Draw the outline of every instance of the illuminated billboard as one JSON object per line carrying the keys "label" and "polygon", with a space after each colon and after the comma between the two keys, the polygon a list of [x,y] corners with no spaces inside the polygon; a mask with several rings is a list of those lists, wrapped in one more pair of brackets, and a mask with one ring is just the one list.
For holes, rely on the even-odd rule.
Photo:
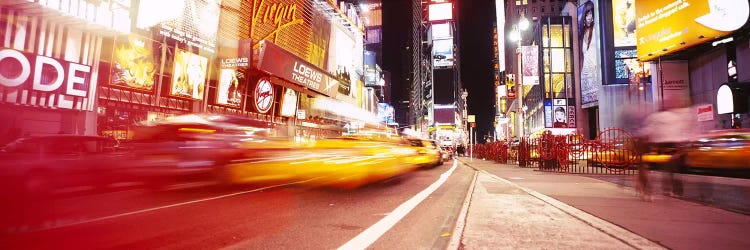
{"label": "illuminated billboard", "polygon": [[523,57],[522,64],[522,80],[524,85],[538,85],[540,82],[540,76],[538,56],[539,54],[539,45],[530,45],[528,46],[522,46],[521,49]]}
{"label": "illuminated billboard", "polygon": [[613,12],[614,47],[636,46],[636,11],[635,0],[612,0]]}
{"label": "illuminated billboard", "polygon": [[220,77],[219,84],[217,90],[217,98],[216,100],[217,104],[238,107],[241,105],[242,98],[242,94],[247,80],[245,74],[239,70],[235,68],[224,68],[220,70]]}
{"label": "illuminated billboard", "polygon": [[644,61],[687,48],[728,34],[740,28],[747,22],[750,11],[750,5],[748,1],[728,0],[651,0],[647,1],[639,1],[636,7],[637,47],[638,59]]}
{"label": "illuminated billboard", "polygon": [[433,51],[434,49],[433,58],[433,67],[452,67],[454,58],[453,55],[453,39],[443,39],[441,40],[433,40]]}
{"label": "illuminated billboard", "polygon": [[[505,44],[505,29],[504,31],[505,23],[505,11],[504,0],[496,0],[496,23],[497,31],[496,33],[497,37],[495,41],[497,45],[496,44],[497,49],[497,58],[498,66],[497,71],[501,72],[505,71],[505,49],[503,45]],[[497,47],[498,45],[502,47]]]}
{"label": "illuminated billboard", "polygon": [[378,103],[378,108],[377,113],[379,121],[387,123],[394,123],[395,112],[394,107],[387,103]]}
{"label": "illuminated billboard", "polygon": [[208,52],[214,53],[217,39],[217,34],[220,12],[220,0],[162,0],[158,1],[141,1],[138,9],[136,25],[138,28],[147,29],[159,25],[159,29],[158,33],[179,43],[189,46],[197,47]]}
{"label": "illuminated billboard", "polygon": [[286,88],[282,97],[281,103],[280,116],[289,117],[295,116],[296,115],[297,107],[297,96],[298,96],[297,92],[292,89]]}
{"label": "illuminated billboard", "polygon": [[116,86],[131,88],[147,91],[153,90],[155,79],[155,75],[158,67],[154,57],[153,41],[149,39],[138,37],[134,35],[118,37],[115,42],[112,58],[111,78],[110,84]]}
{"label": "illuminated billboard", "polygon": [[453,18],[452,14],[452,3],[442,3],[438,4],[430,4],[428,8],[429,13],[428,14],[429,21],[449,20]]}
{"label": "illuminated billboard", "polygon": [[356,88],[351,86],[355,83],[361,78],[357,72],[364,72],[364,60],[365,56],[375,56],[374,53],[364,53],[363,37],[359,35],[353,34],[338,24],[331,24],[331,35],[329,43],[327,69],[330,72],[334,72],[339,80],[339,93],[349,96],[356,95],[356,91],[352,91]]}
{"label": "illuminated billboard", "polygon": [[580,49],[579,50],[579,67],[581,86],[581,105],[585,108],[598,105],[598,98],[599,90],[602,84],[600,69],[601,55],[600,50],[599,39],[600,35],[598,17],[598,1],[584,0],[579,2],[578,13],[578,36]]}
{"label": "illuminated billboard", "polygon": [[172,96],[189,98],[201,100],[203,99],[203,93],[205,89],[205,85],[207,65],[208,61],[206,57],[201,56],[188,52],[177,49],[175,54],[174,63],[172,82],[170,93]]}
{"label": "illuminated billboard", "polygon": [[265,40],[270,41],[296,56],[303,59],[317,67],[326,68],[326,57],[331,30],[330,29],[331,23],[327,19],[324,13],[320,13],[314,5],[316,1],[308,0],[289,0],[259,1],[255,0],[253,4],[253,19],[251,23],[251,38],[255,42],[254,49],[260,49],[259,42]]}
{"label": "illuminated billboard", "polygon": [[435,39],[441,39],[452,38],[452,34],[450,24],[448,23],[441,23],[439,24],[435,24],[431,26],[432,32],[432,38]]}
{"label": "illuminated billboard", "polygon": [[91,111],[93,106],[83,103],[87,100],[92,100],[96,83],[91,81],[92,68],[91,66],[68,61],[62,59],[32,54],[9,48],[0,47],[0,92],[1,102],[17,104]]}

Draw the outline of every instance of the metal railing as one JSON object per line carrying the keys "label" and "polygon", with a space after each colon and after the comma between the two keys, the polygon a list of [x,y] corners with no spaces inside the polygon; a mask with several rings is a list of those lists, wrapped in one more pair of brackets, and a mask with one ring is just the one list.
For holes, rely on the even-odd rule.
{"label": "metal railing", "polygon": [[625,130],[617,128],[611,128],[603,131],[593,140],[587,140],[581,134],[565,135],[554,135],[549,131],[514,142],[509,145],[505,142],[496,142],[481,144],[474,147],[476,157],[480,159],[492,160],[499,163],[514,164],[527,168],[534,168],[541,171],[586,174],[620,174],[629,175],[637,173],[637,165],[640,161],[640,157],[634,149],[634,137]]}

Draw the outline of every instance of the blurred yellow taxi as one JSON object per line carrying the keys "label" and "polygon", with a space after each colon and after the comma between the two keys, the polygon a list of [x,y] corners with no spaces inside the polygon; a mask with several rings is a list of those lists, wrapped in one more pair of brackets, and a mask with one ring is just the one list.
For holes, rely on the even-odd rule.
{"label": "blurred yellow taxi", "polygon": [[353,188],[372,182],[388,178],[408,172],[414,169],[417,165],[411,163],[411,158],[417,155],[417,151],[405,145],[398,139],[392,138],[351,137],[324,139],[302,143],[278,140],[269,140],[259,143],[249,143],[245,144],[247,151],[247,156],[227,164],[224,178],[226,182],[234,184],[264,182],[301,182],[313,185],[322,185]]}
{"label": "blurred yellow taxi", "polygon": [[723,131],[716,131],[691,142],[684,146],[681,151],[682,157],[682,163],[687,167],[722,169],[750,169],[750,162],[747,157],[750,156],[750,131],[746,130],[725,130]]}
{"label": "blurred yellow taxi", "polygon": [[417,156],[411,158],[411,163],[418,165],[421,167],[434,167],[439,166],[443,164],[443,153],[440,148],[434,140],[429,140],[417,138],[410,138],[406,139],[411,146],[417,150]]}
{"label": "blurred yellow taxi", "polygon": [[611,166],[622,167],[630,165],[636,162],[639,156],[632,150],[628,148],[622,144],[615,144],[611,146],[605,146],[595,147],[594,151],[591,153],[589,161],[593,163],[607,166]]}

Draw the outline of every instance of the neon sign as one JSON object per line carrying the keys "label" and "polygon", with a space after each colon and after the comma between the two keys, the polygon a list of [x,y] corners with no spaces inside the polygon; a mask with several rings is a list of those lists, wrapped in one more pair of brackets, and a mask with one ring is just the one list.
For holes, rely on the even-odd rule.
{"label": "neon sign", "polygon": [[258,83],[254,92],[255,106],[257,110],[261,113],[266,113],[272,108],[274,94],[272,85],[267,78],[262,78]]}
{"label": "neon sign", "polygon": [[[264,24],[271,24],[275,27],[267,33],[265,36],[260,39],[256,39],[256,41],[261,41],[274,37],[274,41],[275,43],[279,32],[294,25],[303,24],[304,20],[297,17],[298,4],[294,3],[290,4],[281,2],[269,3],[265,0],[254,0],[253,7],[254,5],[253,20],[253,30],[255,30],[255,25]],[[254,49],[258,49],[259,43],[256,43],[253,47]]]}

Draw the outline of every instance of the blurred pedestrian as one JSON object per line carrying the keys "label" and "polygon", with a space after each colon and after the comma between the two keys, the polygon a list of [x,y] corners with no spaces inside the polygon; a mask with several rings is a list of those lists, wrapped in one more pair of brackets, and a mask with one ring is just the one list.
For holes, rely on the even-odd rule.
{"label": "blurred pedestrian", "polygon": [[678,108],[652,114],[646,119],[643,131],[648,134],[653,150],[660,154],[672,154],[669,161],[661,166],[666,173],[662,181],[662,191],[664,195],[675,196],[681,196],[683,192],[682,182],[676,174],[680,171],[680,166],[683,162],[683,157],[679,152],[678,148],[680,144],[690,140],[696,132],[695,129],[697,127],[695,113],[692,108]]}
{"label": "blurred pedestrian", "polygon": [[644,154],[648,153],[650,149],[650,139],[652,133],[646,123],[647,111],[646,107],[642,105],[629,105],[623,107],[620,113],[620,120],[624,122],[621,125],[623,129],[632,134],[632,141],[631,145],[633,153],[637,156],[636,168],[638,172],[635,181],[636,193],[645,201],[652,201],[651,188],[649,177],[649,167],[642,159]]}

